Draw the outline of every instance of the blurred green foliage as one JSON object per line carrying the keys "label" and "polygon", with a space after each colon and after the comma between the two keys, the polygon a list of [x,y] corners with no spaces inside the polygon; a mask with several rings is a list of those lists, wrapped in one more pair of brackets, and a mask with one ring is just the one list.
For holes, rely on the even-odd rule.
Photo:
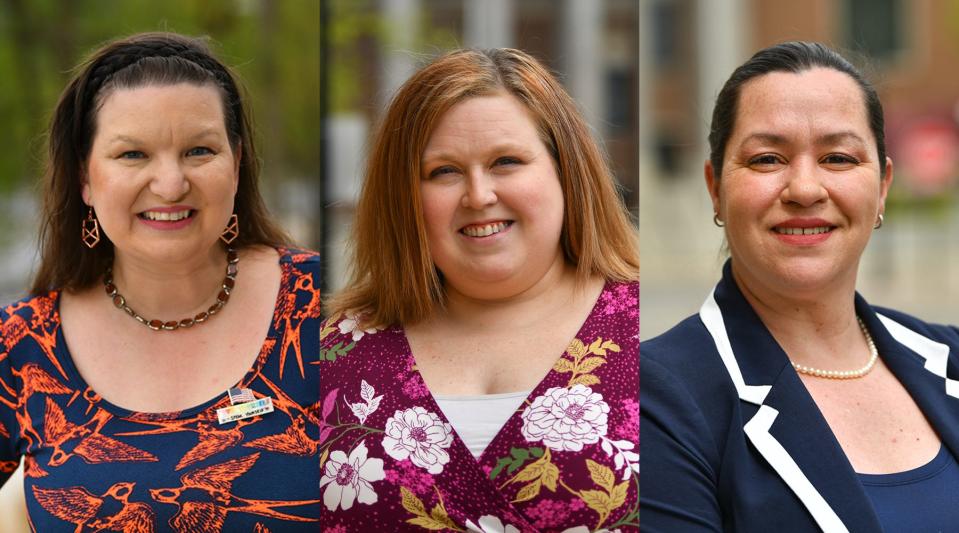
{"label": "blurred green foliage", "polygon": [[172,31],[195,36],[209,36],[219,57],[239,74],[241,84],[246,87],[258,132],[257,138],[265,173],[271,178],[294,177],[318,179],[320,122],[319,113],[319,2],[324,0],[66,0],[0,0],[0,116],[3,120],[0,139],[0,192],[37,181],[43,170],[45,130],[56,101],[76,65],[100,44],[124,35],[145,31]]}

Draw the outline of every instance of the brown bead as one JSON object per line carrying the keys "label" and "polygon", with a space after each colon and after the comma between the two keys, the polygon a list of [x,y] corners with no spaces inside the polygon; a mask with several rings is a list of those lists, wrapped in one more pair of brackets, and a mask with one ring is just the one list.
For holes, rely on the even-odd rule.
{"label": "brown bead", "polygon": [[114,296],[115,295],[117,290],[116,286],[112,283],[107,283],[105,286],[106,293],[110,296]]}
{"label": "brown bead", "polygon": [[179,322],[179,327],[183,328],[187,328],[191,327],[195,323],[194,319],[190,318],[186,318],[188,319],[184,319]]}
{"label": "brown bead", "polygon": [[217,297],[218,302],[222,302],[225,304],[229,299],[229,293],[228,291],[224,289],[225,290],[221,290]]}
{"label": "brown bead", "polygon": [[212,315],[219,311],[219,309],[223,306],[220,304],[213,304],[215,305],[211,305],[207,312],[210,315]]}
{"label": "brown bead", "polygon": [[238,262],[238,253],[234,250],[229,250],[227,256],[228,263],[234,264]]}
{"label": "brown bead", "polygon": [[116,307],[121,307],[125,304],[125,300],[123,296],[119,294],[116,294],[113,298],[113,302]]}
{"label": "brown bead", "polygon": [[163,322],[157,319],[156,319],[149,321],[148,326],[152,329],[157,330],[161,329],[164,324]]}
{"label": "brown bead", "polygon": [[228,277],[224,279],[223,286],[231,290],[235,287],[235,280],[232,278]]}
{"label": "brown bead", "polygon": [[202,322],[208,318],[209,312],[205,311],[198,314],[193,318],[194,322]]}
{"label": "brown bead", "polygon": [[163,326],[166,329],[173,329],[177,328],[179,324],[178,322],[174,320],[175,321],[169,321],[164,323]]}

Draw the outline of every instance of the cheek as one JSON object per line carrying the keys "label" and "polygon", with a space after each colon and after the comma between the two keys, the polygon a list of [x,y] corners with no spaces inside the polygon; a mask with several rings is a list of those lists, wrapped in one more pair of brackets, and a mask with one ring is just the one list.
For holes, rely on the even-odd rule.
{"label": "cheek", "polygon": [[456,208],[455,199],[449,194],[440,189],[426,185],[420,187],[420,192],[424,223],[428,238],[433,241],[440,237],[445,231],[448,228],[454,212]]}

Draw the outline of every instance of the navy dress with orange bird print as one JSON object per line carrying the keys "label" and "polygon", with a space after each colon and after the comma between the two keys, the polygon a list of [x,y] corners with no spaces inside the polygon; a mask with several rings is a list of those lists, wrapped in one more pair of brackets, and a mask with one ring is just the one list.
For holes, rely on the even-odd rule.
{"label": "navy dress with orange bird print", "polygon": [[315,253],[280,249],[282,279],[271,327],[257,360],[236,387],[250,389],[255,398],[271,397],[274,412],[220,424],[216,410],[232,405],[226,392],[197,407],[170,413],[137,413],[112,405],[90,388],[74,367],[60,328],[57,292],[31,297],[0,309],[0,484],[6,480],[23,459],[28,513],[34,531],[213,532],[251,531],[272,532],[316,531],[319,527],[318,470],[319,409],[317,373],[320,311],[319,262]]}

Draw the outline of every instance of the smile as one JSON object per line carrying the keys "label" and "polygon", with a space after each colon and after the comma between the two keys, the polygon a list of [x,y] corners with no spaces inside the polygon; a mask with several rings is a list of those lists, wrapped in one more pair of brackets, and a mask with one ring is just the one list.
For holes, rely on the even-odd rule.
{"label": "smile", "polygon": [[137,215],[141,218],[154,221],[165,221],[174,222],[185,219],[191,216],[194,211],[189,209],[186,209],[181,211],[168,212],[154,211],[146,211]]}
{"label": "smile", "polygon": [[513,224],[510,220],[482,225],[470,225],[461,229],[460,232],[471,237],[487,237],[501,232]]}
{"label": "smile", "polygon": [[776,227],[772,229],[778,233],[784,235],[813,235],[827,233],[832,231],[835,228],[831,226],[821,226],[817,227],[800,228],[792,227]]}

